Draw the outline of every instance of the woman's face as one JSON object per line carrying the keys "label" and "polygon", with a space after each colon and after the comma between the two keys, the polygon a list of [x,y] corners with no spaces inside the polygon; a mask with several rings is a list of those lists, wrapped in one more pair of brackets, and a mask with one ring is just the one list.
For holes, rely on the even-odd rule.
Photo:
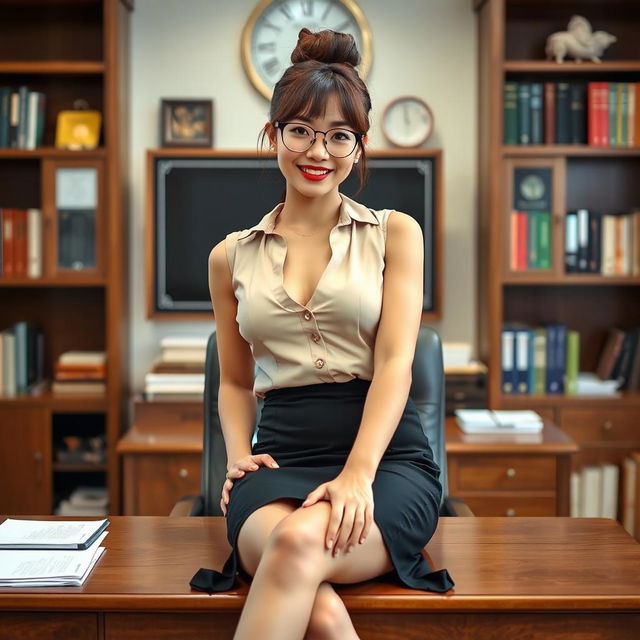
{"label": "woman's face", "polygon": [[[318,133],[314,142],[310,148],[302,152],[291,151],[283,144],[281,131],[275,131],[275,142],[279,167],[287,182],[287,193],[291,188],[306,197],[313,198],[323,196],[338,190],[339,185],[348,177],[356,160],[360,158],[361,150],[359,144],[349,156],[342,158],[333,157],[328,153],[324,144],[324,137],[322,133]],[[292,117],[289,121],[307,124],[315,130],[324,131],[338,127],[353,130],[346,122],[339,105],[338,99],[334,94],[328,99],[324,115],[318,118]]]}

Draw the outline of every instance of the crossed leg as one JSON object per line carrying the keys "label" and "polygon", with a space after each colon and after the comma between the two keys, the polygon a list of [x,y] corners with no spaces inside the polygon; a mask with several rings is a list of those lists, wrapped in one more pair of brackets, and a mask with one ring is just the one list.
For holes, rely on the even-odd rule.
{"label": "crossed leg", "polygon": [[378,527],[374,523],[364,544],[356,546],[350,554],[340,554],[334,557],[323,545],[330,514],[330,504],[325,501],[304,509],[298,508],[299,500],[279,500],[266,505],[252,514],[242,526],[238,539],[238,552],[242,566],[254,578],[234,638],[240,640],[256,637],[281,640],[306,638],[306,640],[357,639],[358,637],[342,600],[327,581],[338,583],[352,583],[382,575],[393,568]]}

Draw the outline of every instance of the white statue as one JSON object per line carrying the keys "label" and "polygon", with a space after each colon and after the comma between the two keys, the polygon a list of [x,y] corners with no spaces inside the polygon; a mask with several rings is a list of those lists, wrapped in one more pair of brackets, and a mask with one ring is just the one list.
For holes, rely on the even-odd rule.
{"label": "white statue", "polygon": [[587,19],[581,16],[573,16],[568,25],[568,30],[556,32],[548,36],[545,49],[548,61],[554,58],[557,63],[562,63],[567,55],[573,57],[577,63],[584,59],[599,63],[602,62],[600,58],[607,47],[617,41],[616,37],[604,31],[593,32],[591,25]]}

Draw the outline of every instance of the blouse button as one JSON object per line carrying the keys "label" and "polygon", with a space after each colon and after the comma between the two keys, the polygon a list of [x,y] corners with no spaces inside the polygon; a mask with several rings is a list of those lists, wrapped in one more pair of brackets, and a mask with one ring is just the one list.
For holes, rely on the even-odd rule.
{"label": "blouse button", "polygon": [[305,311],[304,316],[303,316],[306,321],[307,319],[307,321],[311,319],[311,313],[310,315],[309,311]]}
{"label": "blouse button", "polygon": [[315,367],[319,369],[323,367],[325,363],[323,359],[317,359],[315,362]]}
{"label": "blouse button", "polygon": [[318,343],[320,339],[319,335],[315,333],[313,333],[311,337],[314,342]]}

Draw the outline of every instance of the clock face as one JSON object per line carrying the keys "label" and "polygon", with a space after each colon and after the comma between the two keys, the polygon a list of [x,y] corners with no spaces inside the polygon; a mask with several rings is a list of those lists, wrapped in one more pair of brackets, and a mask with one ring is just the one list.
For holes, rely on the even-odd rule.
{"label": "clock face", "polygon": [[520,183],[520,189],[522,196],[528,200],[538,200],[545,194],[545,185],[541,178],[535,175],[529,175]]}
{"label": "clock face", "polygon": [[389,141],[393,144],[404,147],[417,147],[427,139],[433,129],[433,116],[428,106],[419,98],[406,97],[394,100],[387,108],[383,116],[383,132]]}
{"label": "clock face", "polygon": [[313,32],[329,29],[353,35],[362,60],[359,70],[361,77],[365,78],[371,63],[371,32],[361,10],[353,0],[262,0],[254,10],[245,26],[242,37],[242,58],[245,69],[255,87],[266,97],[270,99],[275,84],[291,64],[290,56],[297,43],[299,31],[303,28],[307,28]]}

